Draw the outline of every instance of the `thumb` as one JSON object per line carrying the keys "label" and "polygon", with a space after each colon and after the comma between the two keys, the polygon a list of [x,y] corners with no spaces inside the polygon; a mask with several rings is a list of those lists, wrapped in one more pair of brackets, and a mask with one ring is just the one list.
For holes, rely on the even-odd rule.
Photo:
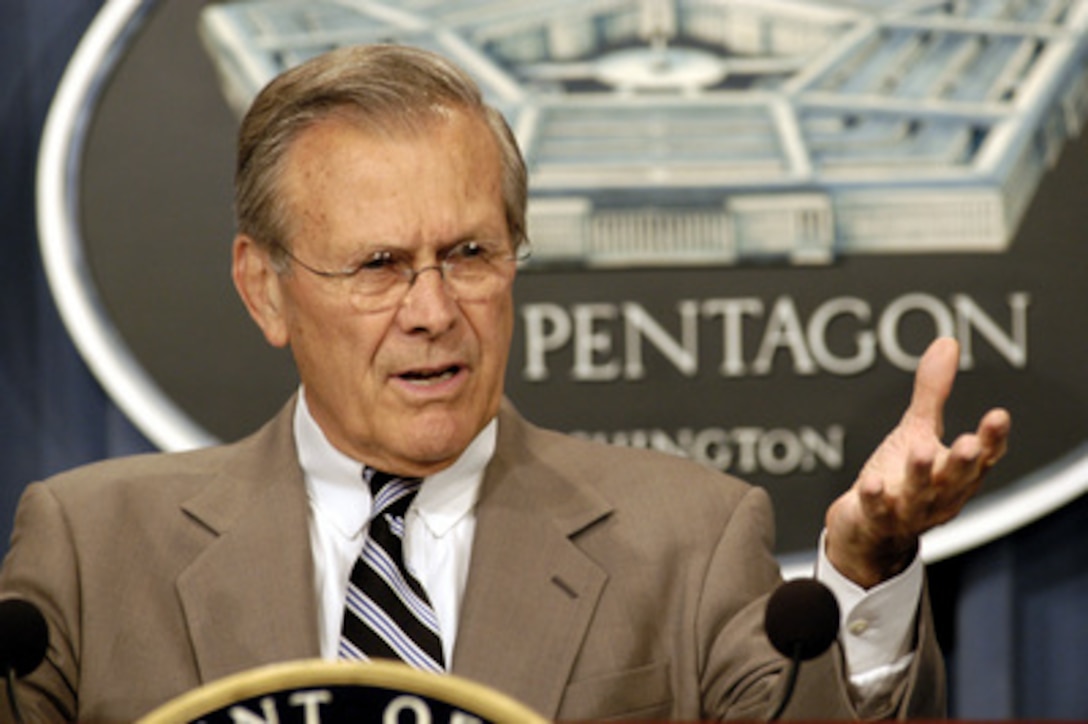
{"label": "thumb", "polygon": [[929,427],[940,437],[943,433],[943,413],[945,405],[951,393],[959,362],[959,344],[954,338],[944,337],[935,340],[926,350],[916,371],[912,397],[906,416]]}

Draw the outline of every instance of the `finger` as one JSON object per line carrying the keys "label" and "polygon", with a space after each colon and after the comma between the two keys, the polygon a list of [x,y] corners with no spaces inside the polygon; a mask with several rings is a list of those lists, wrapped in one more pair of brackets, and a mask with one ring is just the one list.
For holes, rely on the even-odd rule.
{"label": "finger", "polygon": [[976,482],[981,478],[983,445],[980,435],[973,434],[965,434],[956,439],[945,457],[934,478],[934,482],[941,487],[958,489]]}
{"label": "finger", "polygon": [[931,484],[935,467],[939,460],[938,455],[939,451],[936,438],[917,440],[909,450],[903,473],[903,480],[901,494],[909,500],[917,499]]}
{"label": "finger", "polygon": [[934,509],[939,506],[943,490],[936,482],[936,471],[940,461],[940,452],[935,445],[915,450],[908,462],[906,481],[905,497],[902,504],[901,525],[916,535],[920,535],[931,526],[930,521],[934,513]]}
{"label": "finger", "polygon": [[938,493],[931,483],[937,449],[935,444],[920,443],[909,450],[902,468],[894,478],[885,480],[874,476],[870,479],[864,478],[860,479],[859,493],[863,511],[871,523],[882,528],[889,534],[897,534],[904,529],[913,531],[917,524],[915,519],[919,510],[928,508]]}
{"label": "finger", "polygon": [[943,409],[951,393],[958,366],[959,354],[959,346],[955,339],[949,338],[938,338],[928,347],[917,368],[912,396],[906,415],[921,421],[939,437],[943,434]]}
{"label": "finger", "polygon": [[892,514],[885,493],[885,488],[883,480],[875,475],[864,474],[858,479],[857,488],[861,511],[868,520],[875,522],[883,520]]}
{"label": "finger", "polygon": [[981,443],[983,464],[987,467],[993,466],[1003,457],[1007,450],[1009,436],[1011,429],[1011,416],[1005,409],[997,408],[990,411],[985,415],[980,423],[978,433]]}
{"label": "finger", "polygon": [[954,441],[953,445],[938,459],[934,479],[937,484],[944,486],[961,487],[971,482],[971,495],[977,488],[983,474],[1002,457],[1006,449],[1011,420],[1007,412],[1001,409],[990,410],[982,420],[976,433],[962,435]]}

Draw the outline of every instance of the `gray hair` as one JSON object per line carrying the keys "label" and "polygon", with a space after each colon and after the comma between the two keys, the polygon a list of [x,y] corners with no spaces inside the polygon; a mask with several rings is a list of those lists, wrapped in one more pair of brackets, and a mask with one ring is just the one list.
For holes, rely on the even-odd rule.
{"label": "gray hair", "polygon": [[259,93],[243,119],[239,134],[235,179],[235,210],[237,229],[268,249],[276,250],[286,242],[289,218],[278,194],[278,183],[285,155],[298,134],[319,120],[340,114],[376,133],[394,134],[424,130],[425,126],[453,108],[477,115],[488,125],[500,149],[503,199],[508,230],[516,249],[526,239],[527,170],[513,134],[500,112],[484,102],[478,85],[453,63],[432,52],[408,46],[380,45],[347,46],[318,56],[277,76]]}

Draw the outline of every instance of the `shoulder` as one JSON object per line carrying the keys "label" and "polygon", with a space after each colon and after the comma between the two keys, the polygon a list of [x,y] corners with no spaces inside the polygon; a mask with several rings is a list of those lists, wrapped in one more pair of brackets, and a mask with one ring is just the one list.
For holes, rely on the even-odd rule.
{"label": "shoulder", "polygon": [[230,456],[233,445],[222,445],[190,451],[169,453],[156,452],[97,461],[61,472],[39,483],[61,499],[97,499],[106,492],[117,492],[130,488],[137,491],[155,486],[156,491],[163,492],[167,489],[183,489],[215,473]]}
{"label": "shoulder", "polygon": [[611,445],[542,428],[528,422],[508,405],[500,419],[500,444],[517,450],[524,463],[541,472],[541,477],[551,475],[575,487],[587,488],[617,509],[628,509],[647,513],[675,511],[682,515],[711,516],[720,520],[748,499],[769,509],[770,503],[765,491],[740,479],[689,459],[657,451]]}
{"label": "shoulder", "polygon": [[[769,588],[778,573],[773,556],[775,529],[773,507],[766,490],[686,458],[654,451],[614,446],[539,428],[506,407],[500,421],[495,470],[490,471],[494,497],[501,498],[501,510],[526,511],[568,533],[599,564],[614,575],[634,575],[641,581],[649,570],[683,576],[686,570],[693,581],[705,581],[709,568],[745,570]],[[517,519],[523,524],[529,513]]]}
{"label": "shoulder", "polygon": [[98,461],[62,472],[29,487],[25,499],[43,496],[54,499],[62,508],[78,510],[82,518],[96,510],[115,514],[118,507],[174,505],[219,482],[245,489],[246,481],[258,482],[270,470],[294,464],[295,456],[289,414],[286,408],[254,434],[236,442],[187,451],[149,453]]}

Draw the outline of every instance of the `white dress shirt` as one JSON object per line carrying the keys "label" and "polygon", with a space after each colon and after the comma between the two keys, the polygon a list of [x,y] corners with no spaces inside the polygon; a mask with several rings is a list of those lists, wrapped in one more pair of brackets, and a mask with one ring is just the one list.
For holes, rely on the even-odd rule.
{"label": "white dress shirt", "polygon": [[[304,473],[310,507],[310,535],[313,552],[322,658],[336,659],[350,574],[364,544],[372,503],[371,492],[362,477],[362,464],[341,453],[328,441],[306,407],[304,394],[300,391],[293,425],[300,463]],[[494,451],[498,420],[492,420],[451,467],[427,478],[405,516],[404,552],[406,565],[426,591],[438,618],[445,661],[451,662],[457,634],[458,617],[468,572],[476,521],[474,509],[483,472]]]}
{"label": "white dress shirt", "polygon": [[[311,535],[318,602],[322,657],[336,659],[349,575],[364,543],[372,496],[362,477],[362,464],[341,453],[329,442],[307,408],[304,391],[300,390],[294,420],[294,433],[310,505]],[[406,564],[427,592],[438,618],[446,662],[452,661],[460,607],[468,573],[476,520],[474,509],[484,471],[493,454],[497,436],[497,420],[492,420],[451,467],[427,478],[406,515],[404,545]],[[831,588],[840,604],[842,623],[840,634],[856,699],[875,706],[906,670],[913,656],[911,635],[923,580],[922,562],[918,558],[903,574],[866,591],[842,576],[826,558],[821,535],[815,576]]]}

